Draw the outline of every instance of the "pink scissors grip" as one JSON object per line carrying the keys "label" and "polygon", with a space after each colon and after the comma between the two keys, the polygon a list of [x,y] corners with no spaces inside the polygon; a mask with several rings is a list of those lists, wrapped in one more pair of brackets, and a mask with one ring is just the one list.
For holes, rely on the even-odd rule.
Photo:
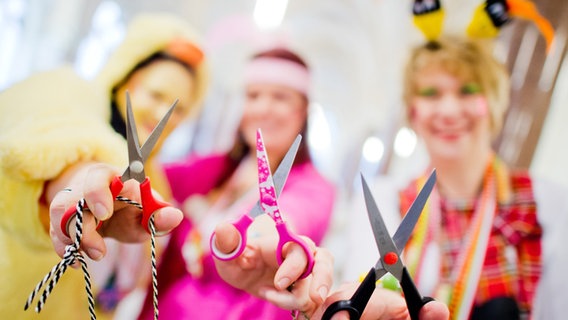
{"label": "pink scissors grip", "polygon": [[278,244],[276,254],[277,252],[277,260],[280,266],[284,260],[283,255],[283,248],[285,244],[289,242],[293,242],[300,245],[306,256],[307,260],[307,266],[304,272],[300,277],[300,280],[308,276],[312,271],[315,262],[312,255],[311,250],[308,245],[303,239],[298,236],[291,233],[288,229],[285,223],[277,223],[276,228],[280,238]]}
{"label": "pink scissors grip", "polygon": [[150,234],[149,223],[150,218],[155,211],[162,208],[171,205],[165,202],[157,200],[153,196],[149,177],[146,177],[144,181],[140,185],[140,194],[142,201],[143,212],[142,219],[141,223],[143,228]]}
{"label": "pink scissors grip", "polygon": [[240,255],[244,250],[246,246],[247,240],[247,230],[253,221],[253,219],[248,214],[243,215],[233,224],[237,230],[240,236],[238,245],[236,249],[229,253],[224,253],[219,250],[216,245],[216,235],[215,231],[211,236],[210,241],[210,246],[212,254],[219,260],[226,261],[234,259]]}

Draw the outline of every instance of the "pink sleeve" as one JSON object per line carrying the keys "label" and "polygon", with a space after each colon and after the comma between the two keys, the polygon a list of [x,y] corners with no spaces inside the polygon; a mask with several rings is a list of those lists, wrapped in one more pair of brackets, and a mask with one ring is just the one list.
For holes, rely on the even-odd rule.
{"label": "pink sleeve", "polygon": [[227,156],[223,155],[206,156],[190,155],[187,159],[179,162],[164,164],[164,170],[172,191],[172,196],[178,203],[182,203],[188,197],[193,194],[204,194],[208,192],[216,186],[222,178],[226,176],[230,171],[232,166],[231,161]]}

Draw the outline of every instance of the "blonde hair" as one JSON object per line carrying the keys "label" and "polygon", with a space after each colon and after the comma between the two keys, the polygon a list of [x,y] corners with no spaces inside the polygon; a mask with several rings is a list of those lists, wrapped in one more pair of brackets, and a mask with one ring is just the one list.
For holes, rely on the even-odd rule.
{"label": "blonde hair", "polygon": [[[96,81],[106,90],[112,98],[112,90],[120,84],[138,64],[146,60],[153,55],[162,52],[174,57],[190,66],[194,70],[196,80],[192,113],[196,114],[199,110],[206,93],[209,82],[209,71],[206,59],[202,55],[200,47],[201,40],[196,31],[188,22],[174,14],[162,12],[140,13],[133,18],[129,25],[124,39],[111,55],[105,65],[96,77]],[[180,51],[186,51],[182,55]]]}
{"label": "blonde hair", "polygon": [[480,85],[482,94],[486,97],[489,109],[492,133],[494,137],[500,132],[505,113],[509,105],[510,93],[510,82],[509,75],[504,65],[496,59],[490,51],[491,47],[489,41],[462,37],[446,36],[416,47],[412,51],[404,72],[403,97],[406,107],[406,118],[410,119],[412,98],[418,94],[415,79],[417,74],[422,72],[425,67],[436,66],[461,79],[474,81]]}

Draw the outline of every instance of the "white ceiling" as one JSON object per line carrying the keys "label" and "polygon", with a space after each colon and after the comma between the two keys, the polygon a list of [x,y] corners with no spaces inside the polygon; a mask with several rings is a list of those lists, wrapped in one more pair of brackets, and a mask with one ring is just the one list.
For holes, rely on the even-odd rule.
{"label": "white ceiling", "polygon": [[[332,159],[325,169],[335,178],[356,167],[363,139],[371,134],[376,134],[390,142],[399,124],[401,69],[410,45],[424,39],[411,22],[411,0],[289,0],[287,11],[279,33],[285,34],[289,44],[304,56],[310,65],[314,74],[313,100],[321,105],[326,112],[329,120],[336,130],[332,132],[333,147],[324,154]],[[213,66],[213,89],[208,104],[209,116],[205,116],[200,127],[212,129],[215,142],[222,146],[227,143],[221,137],[232,120],[226,116],[227,98],[237,88],[239,68],[251,51],[250,37],[226,34],[235,34],[231,28],[237,25],[243,28],[245,35],[254,32],[252,17],[255,0],[136,0],[111,1],[119,6],[125,23],[139,12],[156,10],[174,12],[188,19],[203,35],[208,55]],[[39,70],[51,68],[64,62],[74,62],[79,42],[89,33],[91,16],[103,0],[0,0],[0,26],[11,22],[7,12],[21,12],[20,19],[14,22],[19,29],[16,45],[12,50],[0,50],[0,88]],[[482,0],[452,0],[443,2],[446,11],[445,32],[460,33],[464,31],[474,9]]]}

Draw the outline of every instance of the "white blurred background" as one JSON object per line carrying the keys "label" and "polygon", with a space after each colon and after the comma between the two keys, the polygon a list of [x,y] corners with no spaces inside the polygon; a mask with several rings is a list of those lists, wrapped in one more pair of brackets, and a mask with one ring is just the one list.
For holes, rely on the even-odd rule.
{"label": "white blurred background", "polygon": [[[174,12],[190,21],[202,35],[207,55],[212,66],[212,84],[204,111],[198,120],[184,125],[168,142],[162,158],[167,161],[181,157],[191,149],[201,150],[222,149],[228,147],[238,112],[238,74],[256,38],[276,33],[285,37],[290,45],[307,59],[314,74],[310,142],[316,162],[323,173],[348,191],[360,170],[369,175],[388,173],[402,180],[414,175],[426,161],[424,154],[412,131],[404,127],[400,113],[401,107],[400,88],[402,67],[409,46],[424,39],[411,22],[411,0],[136,0],[0,0],[0,91],[37,71],[54,68],[68,62],[86,78],[93,76],[111,51],[121,40],[128,21],[139,12],[156,11]],[[551,21],[556,30],[555,50],[546,55],[544,40],[534,25],[523,21],[514,21],[503,28],[496,53],[508,66],[513,78],[512,104],[502,136],[495,143],[496,150],[511,166],[529,168],[538,175],[568,186],[568,105],[568,67],[565,63],[568,25],[568,7],[563,0],[534,0],[540,12]],[[475,8],[482,0],[442,0],[446,13],[445,30],[453,32],[464,31]]]}

